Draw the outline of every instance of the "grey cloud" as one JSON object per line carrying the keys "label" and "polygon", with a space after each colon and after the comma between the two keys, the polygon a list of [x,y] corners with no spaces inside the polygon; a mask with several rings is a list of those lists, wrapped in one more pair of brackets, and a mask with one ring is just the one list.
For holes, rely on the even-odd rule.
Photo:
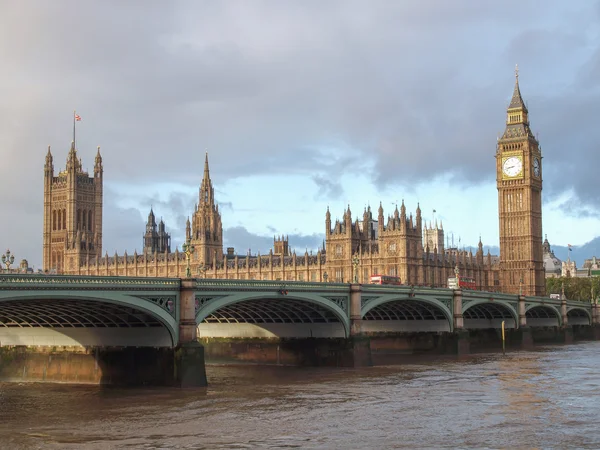
{"label": "grey cloud", "polygon": [[[244,227],[238,226],[228,228],[223,231],[224,237],[224,247],[234,247],[236,253],[242,255],[250,251],[252,255],[257,253],[266,254],[273,248],[273,236],[265,236],[251,233]],[[297,252],[297,254],[304,254],[305,251],[316,252],[322,245],[322,241],[325,235],[319,234],[304,235],[300,234],[287,234],[290,249]]]}
{"label": "grey cloud", "polygon": [[317,175],[311,177],[319,189],[316,197],[323,198],[339,199],[343,193],[343,189],[340,183],[329,178],[325,176]]}
{"label": "grey cloud", "polygon": [[[84,120],[78,124],[78,144],[84,165],[91,168],[96,145],[102,144],[106,177],[116,182],[143,183],[171,181],[197,186],[202,176],[204,151],[209,150],[211,161],[224,168],[220,182],[246,174],[301,173],[317,179],[331,178],[330,195],[336,195],[337,174],[363,172],[367,159],[375,164],[370,176],[382,186],[427,181],[442,173],[450,173],[456,183],[474,184],[494,178],[495,137],[503,130],[505,109],[512,90],[513,63],[520,62],[523,95],[528,100],[533,128],[539,132],[544,154],[545,197],[552,198],[571,188],[582,203],[598,210],[600,197],[595,186],[595,168],[600,164],[598,118],[600,111],[600,49],[593,37],[598,34],[598,4],[549,1],[541,8],[536,1],[475,2],[471,0],[406,2],[363,1],[301,2],[181,2],[167,5],[161,2],[52,2],[40,1],[6,3],[0,10],[0,54],[4,63],[0,76],[0,176],[5,186],[0,197],[12,220],[0,222],[0,236],[18,229],[18,247],[28,255],[39,255],[42,217],[42,166],[46,146],[52,143],[56,169],[63,167],[71,138],[71,111],[76,108]],[[324,162],[322,146],[340,144],[354,151]],[[177,223],[167,225],[179,230],[190,209],[172,202]]]}

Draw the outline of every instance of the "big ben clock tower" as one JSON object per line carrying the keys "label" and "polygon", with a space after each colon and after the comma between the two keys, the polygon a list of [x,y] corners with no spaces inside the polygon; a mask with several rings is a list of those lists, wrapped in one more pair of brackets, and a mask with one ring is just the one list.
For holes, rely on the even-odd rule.
{"label": "big ben clock tower", "polygon": [[502,137],[498,140],[496,154],[500,244],[500,278],[502,291],[508,293],[540,296],[545,294],[545,279],[543,263],[542,238],[542,205],[541,201],[542,181],[542,159],[539,144],[529,126],[528,111],[520,92],[517,68],[515,87],[507,112],[506,128]]}

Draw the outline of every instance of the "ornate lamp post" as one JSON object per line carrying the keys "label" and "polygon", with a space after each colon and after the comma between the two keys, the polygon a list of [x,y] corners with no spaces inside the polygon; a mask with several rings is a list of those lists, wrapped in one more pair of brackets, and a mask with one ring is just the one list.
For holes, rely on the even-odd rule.
{"label": "ornate lamp post", "polygon": [[5,255],[4,253],[1,257],[2,264],[3,264],[7,267],[4,269],[8,272],[10,267],[14,262],[14,255],[12,255],[9,249],[7,249]]}
{"label": "ornate lamp post", "polygon": [[355,255],[352,260],[353,271],[354,277],[354,283],[358,283],[358,269],[360,262],[359,256]]}
{"label": "ornate lamp post", "polygon": [[198,274],[201,275],[202,278],[205,278],[205,274],[207,270],[207,268],[204,264],[200,264],[200,266],[198,268]]}
{"label": "ornate lamp post", "polygon": [[457,288],[460,289],[460,271],[458,265],[456,265],[454,271],[456,279],[457,284]]}
{"label": "ornate lamp post", "polygon": [[327,283],[328,277],[328,276],[327,272],[324,272],[323,275],[323,279],[325,283]]}
{"label": "ornate lamp post", "polygon": [[190,263],[191,257],[195,250],[194,246],[190,244],[189,238],[186,243],[184,243],[182,247],[183,251],[186,256],[187,267],[186,268],[186,277],[189,278],[192,276],[191,271]]}
{"label": "ornate lamp post", "polygon": [[519,296],[522,296],[522,290],[523,282],[523,278],[521,277],[519,281]]}

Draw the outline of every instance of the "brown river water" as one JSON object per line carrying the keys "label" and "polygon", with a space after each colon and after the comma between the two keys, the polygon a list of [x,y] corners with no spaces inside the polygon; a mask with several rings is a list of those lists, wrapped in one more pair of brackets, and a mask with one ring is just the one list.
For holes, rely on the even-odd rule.
{"label": "brown river water", "polygon": [[207,366],[210,387],[205,389],[143,388],[129,389],[60,384],[0,383],[0,449],[44,448],[77,449],[164,449],[169,448],[212,449],[295,448],[322,449],[449,448],[600,448],[600,341],[567,346],[547,347],[530,352],[473,355],[461,358],[425,360],[402,366],[385,366],[357,369],[307,368],[263,366]]}

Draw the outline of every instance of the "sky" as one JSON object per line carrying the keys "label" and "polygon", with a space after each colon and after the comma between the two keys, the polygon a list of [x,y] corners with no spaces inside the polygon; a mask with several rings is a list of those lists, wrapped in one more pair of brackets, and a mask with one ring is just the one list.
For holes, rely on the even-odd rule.
{"label": "sky", "polygon": [[39,268],[42,254],[43,166],[48,145],[53,149],[55,171],[63,170],[72,137],[73,110],[83,118],[77,125],[77,147],[85,168],[92,170],[97,146],[101,147],[104,164],[104,249],[110,254],[141,250],[145,222],[151,206],[172,234],[173,247],[182,244],[186,219],[197,202],[205,152],[209,154],[211,175],[222,214],[225,244],[241,252],[268,252],[275,235],[286,234],[296,252],[316,251],[324,238],[325,213],[328,206],[335,221],[349,204],[354,217],[361,217],[364,207],[382,204],[387,216],[403,199],[409,212],[420,205],[425,220],[438,219],[461,246],[498,245],[498,221],[494,155],[498,135],[504,130],[506,109],[513,91],[515,63],[519,65],[519,85],[529,109],[532,130],[538,134],[543,156],[543,231],[553,245],[582,245],[599,235],[600,197],[597,180],[600,104],[600,1],[527,1],[422,0],[418,2],[360,1],[141,1],[121,2],[41,1],[15,2],[0,0],[0,223],[0,245]]}

